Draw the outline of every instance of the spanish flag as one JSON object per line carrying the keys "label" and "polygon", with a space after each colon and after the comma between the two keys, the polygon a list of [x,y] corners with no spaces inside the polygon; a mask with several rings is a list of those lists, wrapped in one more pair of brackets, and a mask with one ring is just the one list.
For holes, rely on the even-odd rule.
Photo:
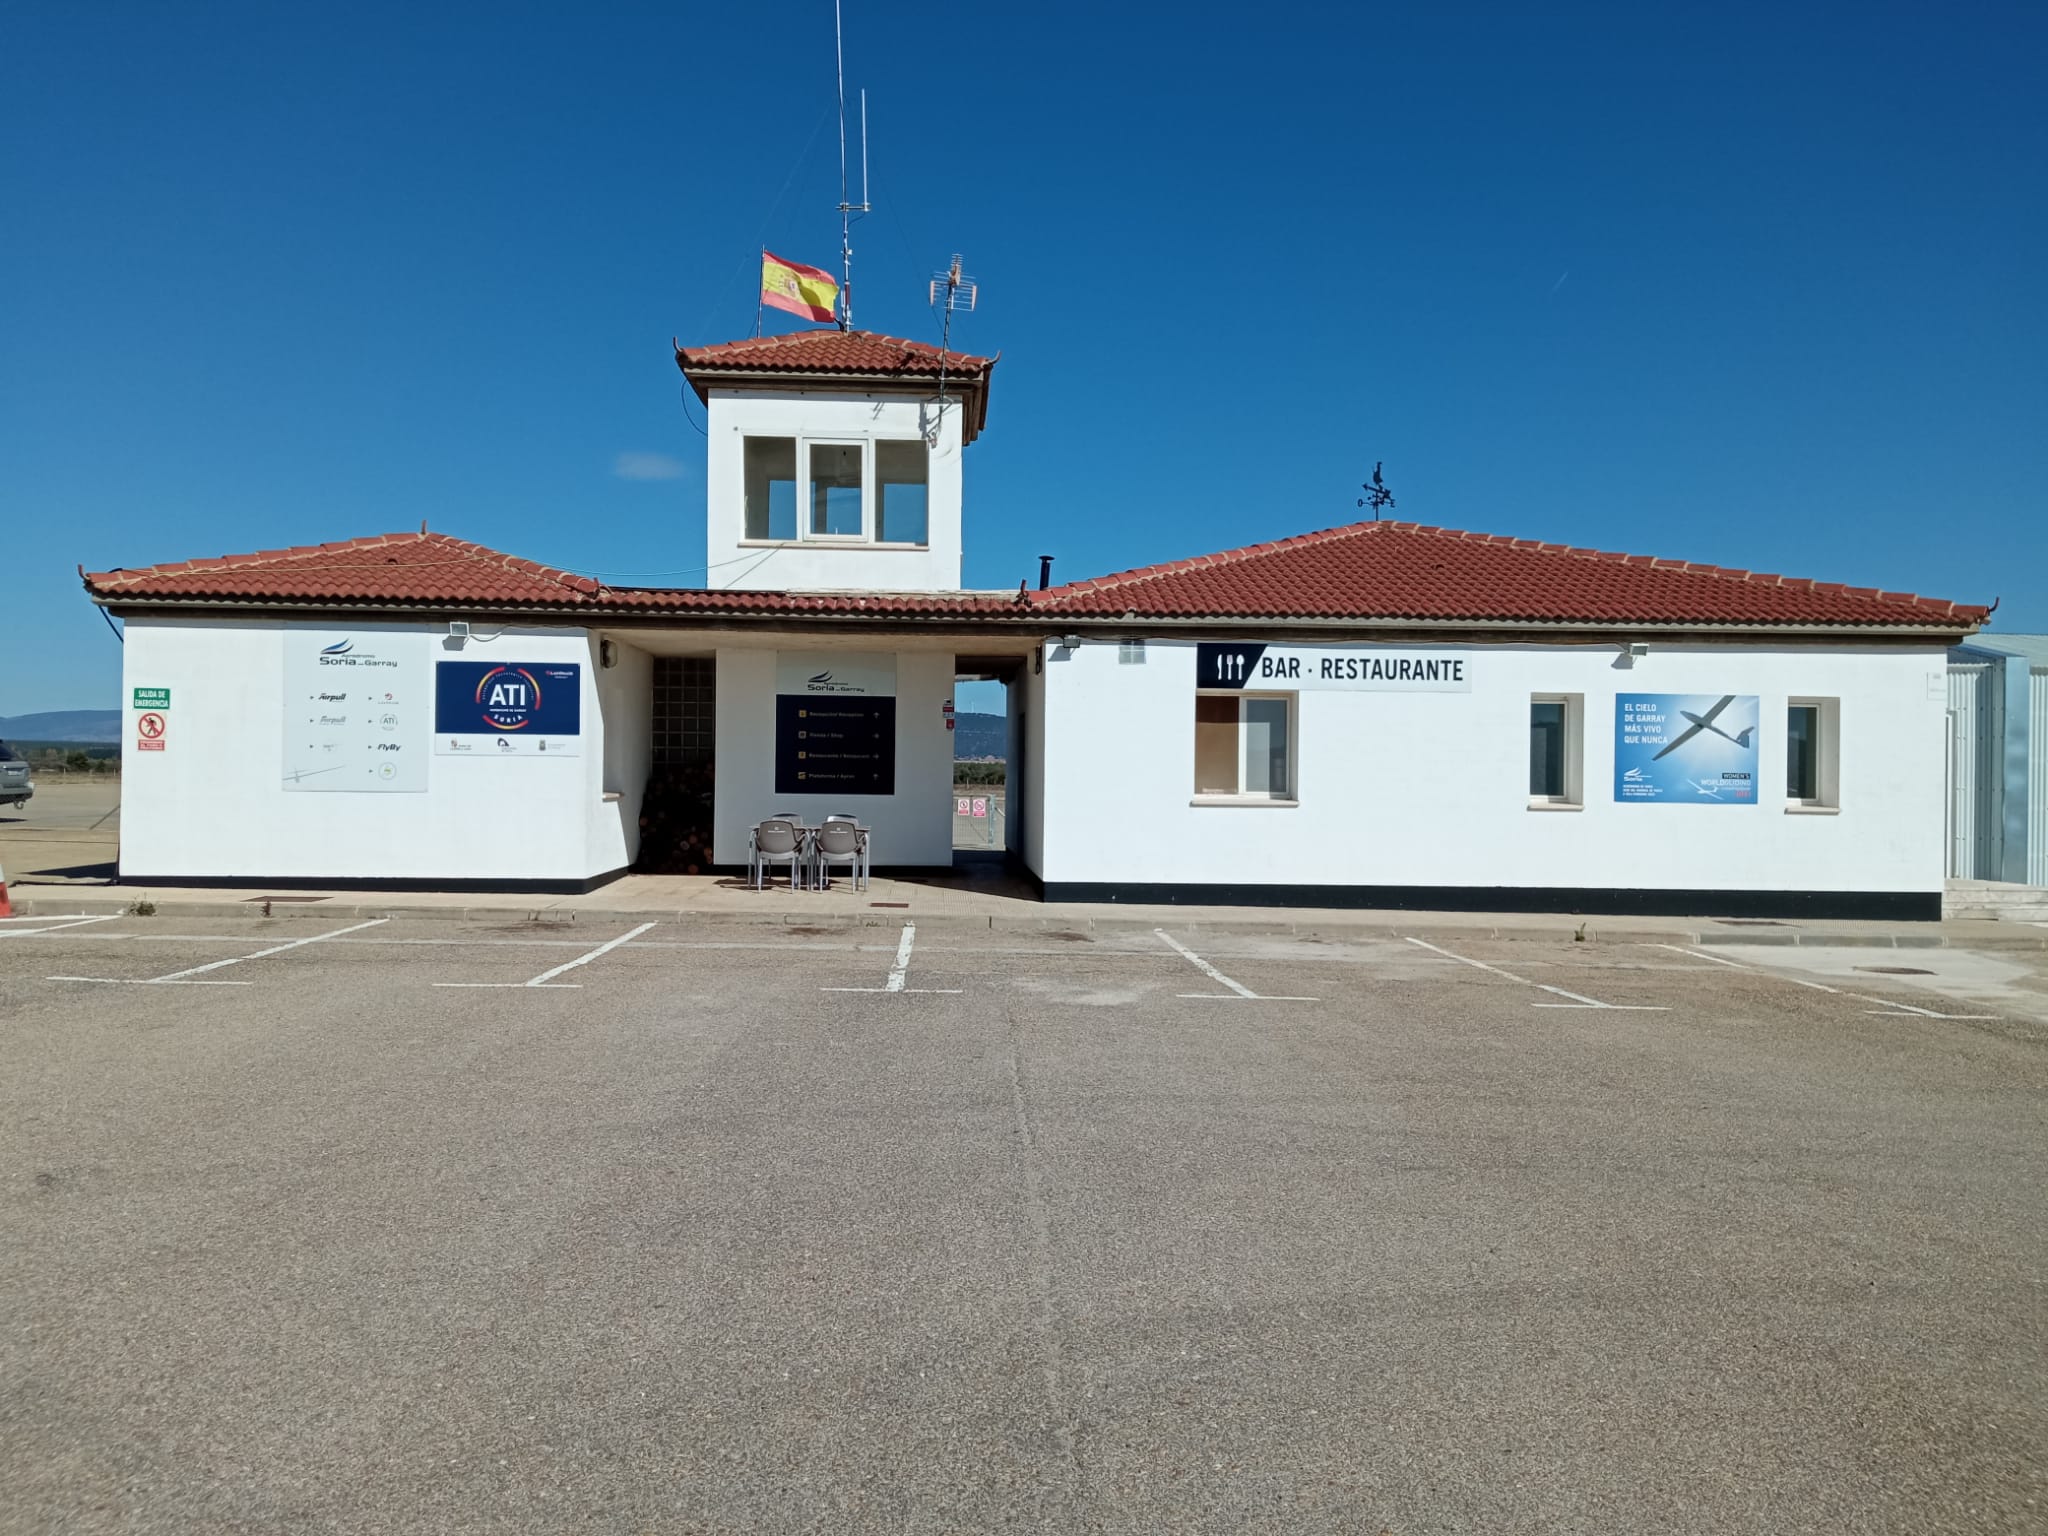
{"label": "spanish flag", "polygon": [[817,321],[831,322],[836,319],[837,283],[829,273],[821,269],[787,261],[764,250],[762,260],[761,303]]}

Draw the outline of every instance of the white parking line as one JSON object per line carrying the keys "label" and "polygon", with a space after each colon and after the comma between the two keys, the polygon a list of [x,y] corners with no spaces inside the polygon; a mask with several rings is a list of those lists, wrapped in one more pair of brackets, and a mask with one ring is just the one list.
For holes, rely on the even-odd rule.
{"label": "white parking line", "polygon": [[1456,954],[1419,938],[1407,937],[1407,942],[1463,964],[1570,1000],[1565,1003],[1533,1003],[1533,1007],[1559,1009],[1591,1009],[1607,1011],[1670,1011],[1663,1005],[1613,1005],[1550,985],[1531,981],[1500,968]]}
{"label": "white parking line", "polygon": [[124,914],[109,914],[100,916],[74,916],[63,918],[46,918],[34,920],[52,923],[58,926],[39,928],[15,928],[0,930],[0,938],[33,936],[39,934],[62,932],[87,925],[115,920]]}
{"label": "white parking line", "polygon": [[1266,996],[1258,994],[1223,973],[1209,962],[1176,940],[1163,929],[1155,929],[1156,936],[1214,981],[1230,989],[1229,994],[1180,994],[1176,996],[1187,1000],[1314,1001],[1318,998],[1291,996]]}
{"label": "white parking line", "polygon": [[[1730,968],[1762,974],[1756,967],[1748,966],[1704,951],[1667,943],[1657,943],[1652,946],[1710,961]],[[1839,990],[1821,983],[1781,974],[1775,971],[1768,973],[1793,984],[1813,990],[1839,995]]]}
{"label": "white parking line", "polygon": [[379,925],[390,920],[384,917],[352,925],[326,933],[297,939],[246,955],[212,962],[156,978],[141,979],[52,976],[49,980],[90,982],[104,984],[128,984],[151,985],[177,984],[200,985],[248,985],[244,982],[192,982],[187,979],[223,968],[278,954]]}
{"label": "white parking line", "polygon": [[906,985],[908,969],[914,945],[915,923],[906,922],[902,931],[895,955],[894,963],[882,987],[820,987],[821,991],[840,993],[905,993],[925,995],[959,995],[963,989],[951,988],[911,988]]}
{"label": "white parking line", "polygon": [[1950,1015],[1888,999],[1852,993],[1820,983],[1788,975],[1779,970],[1747,965],[1699,950],[1667,943],[1658,943],[1653,946],[1710,961],[1731,968],[1769,977],[1809,989],[1879,1005],[1879,1016],[1896,1016],[1901,1013],[1939,1019],[1965,1021],[1986,1021],[2001,1017],[1997,1015]]}
{"label": "white parking line", "polygon": [[649,921],[599,945],[582,955],[544,972],[531,980],[521,983],[481,983],[437,982],[435,986],[445,988],[470,989],[547,988],[560,989],[580,989],[581,983],[556,983],[553,978],[587,964],[624,945],[656,926],[657,921]]}

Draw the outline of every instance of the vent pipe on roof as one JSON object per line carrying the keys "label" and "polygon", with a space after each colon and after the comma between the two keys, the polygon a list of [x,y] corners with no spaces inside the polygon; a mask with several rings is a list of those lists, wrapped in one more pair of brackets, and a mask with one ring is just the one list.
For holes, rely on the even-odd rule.
{"label": "vent pipe on roof", "polygon": [[1050,583],[1050,572],[1055,556],[1048,554],[1041,554],[1039,558],[1041,567],[1038,586],[1041,591],[1048,590]]}

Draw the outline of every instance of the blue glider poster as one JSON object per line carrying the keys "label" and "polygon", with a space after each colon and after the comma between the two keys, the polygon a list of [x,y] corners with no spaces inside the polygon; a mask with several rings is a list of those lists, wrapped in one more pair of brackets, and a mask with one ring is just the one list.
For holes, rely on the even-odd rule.
{"label": "blue glider poster", "polygon": [[1634,803],[1757,804],[1758,696],[1623,694],[1617,696],[1615,768],[1615,800]]}

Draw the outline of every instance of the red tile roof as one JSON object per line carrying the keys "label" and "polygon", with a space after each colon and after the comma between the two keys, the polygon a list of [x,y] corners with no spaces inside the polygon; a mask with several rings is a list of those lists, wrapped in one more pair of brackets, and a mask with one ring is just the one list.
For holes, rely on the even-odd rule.
{"label": "red tile roof", "polygon": [[880,374],[912,378],[938,378],[942,359],[948,376],[973,376],[987,373],[996,360],[958,352],[945,352],[927,343],[885,336],[874,332],[824,329],[745,339],[693,348],[675,347],[679,365],[687,375],[693,370]]}
{"label": "red tile roof", "polygon": [[1988,609],[1904,594],[1400,523],[1359,524],[1026,593],[787,592],[616,587],[440,534],[414,533],[88,574],[83,579],[94,598],[118,608],[164,603],[233,606],[275,605],[554,611],[588,615],[831,615],[880,619],[950,619],[1034,627],[1083,620],[1326,621],[1566,625],[1592,628],[1789,626],[1959,631],[1976,627]]}
{"label": "red tile roof", "polygon": [[104,600],[207,599],[296,602],[306,601],[493,604],[516,606],[589,601],[601,588],[597,581],[539,565],[441,534],[422,532],[384,535],[339,542],[85,574],[87,589]]}
{"label": "red tile roof", "polygon": [[1743,626],[1974,627],[1989,610],[1903,593],[1406,523],[1368,522],[1072,583],[1038,595],[1033,606],[1057,614],[1177,619],[1234,617],[1558,624]]}
{"label": "red tile roof", "polygon": [[601,612],[759,612],[872,614],[910,617],[1014,611],[1014,594],[812,593],[610,587],[595,579],[530,562],[443,534],[421,532],[390,534],[341,542],[82,574],[88,592],[114,607],[145,606],[154,602],[240,606],[324,604],[408,608],[562,609]]}
{"label": "red tile roof", "polygon": [[758,384],[770,379],[842,379],[935,386],[943,374],[969,403],[963,440],[972,441],[986,424],[989,382],[997,359],[941,349],[930,344],[863,331],[820,329],[688,348],[675,344],[677,364],[702,400],[712,385],[741,378]]}

